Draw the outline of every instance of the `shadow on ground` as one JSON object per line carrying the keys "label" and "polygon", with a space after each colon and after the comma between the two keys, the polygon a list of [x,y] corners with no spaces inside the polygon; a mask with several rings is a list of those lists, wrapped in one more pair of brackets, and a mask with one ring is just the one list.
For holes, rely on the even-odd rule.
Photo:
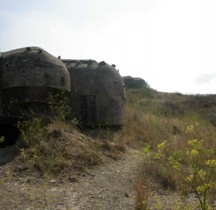
{"label": "shadow on ground", "polygon": [[2,148],[0,148],[0,166],[4,165],[8,163],[14,159],[19,153],[19,150],[16,145],[11,145],[13,146],[9,146]]}

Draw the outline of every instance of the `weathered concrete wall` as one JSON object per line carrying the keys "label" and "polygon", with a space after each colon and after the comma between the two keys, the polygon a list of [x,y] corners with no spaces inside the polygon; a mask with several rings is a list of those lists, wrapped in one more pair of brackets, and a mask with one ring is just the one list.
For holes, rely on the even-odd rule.
{"label": "weathered concrete wall", "polygon": [[136,78],[129,76],[126,76],[122,77],[123,80],[126,88],[136,89],[140,89],[144,88],[147,84],[146,84],[145,80],[141,79],[143,78],[137,78],[136,76]]}
{"label": "weathered concrete wall", "polygon": [[[85,126],[122,125],[122,111],[124,100],[124,84],[119,72],[115,69],[115,65],[109,65],[103,61],[99,63],[94,60],[62,60],[53,56],[41,48],[37,47],[28,47],[1,53],[0,56],[0,123],[19,118],[22,111],[26,111],[31,108],[37,113],[44,113],[44,108],[49,106],[47,100],[49,95],[59,93],[63,91],[70,93],[68,97],[70,101],[70,106],[74,117]],[[15,101],[18,108],[11,107],[11,102]]]}
{"label": "weathered concrete wall", "polygon": [[14,107],[10,107],[11,103],[15,101],[19,106],[20,110],[22,107],[26,112],[28,108],[35,108],[39,112],[47,103],[47,99],[50,94],[55,93],[61,91],[71,91],[71,85],[69,73],[67,69],[63,63],[57,58],[47,52],[41,48],[35,47],[27,47],[2,53],[0,63],[0,81],[1,99],[2,109],[6,117],[15,117],[16,113]]}
{"label": "weathered concrete wall", "polygon": [[66,65],[69,71],[71,78],[71,82],[72,90],[71,94],[73,111],[76,118],[83,124],[88,126],[103,125],[122,125],[122,110],[124,98],[124,91],[123,82],[121,77],[118,71],[113,66],[109,65],[104,62],[99,63],[93,60],[62,60]]}

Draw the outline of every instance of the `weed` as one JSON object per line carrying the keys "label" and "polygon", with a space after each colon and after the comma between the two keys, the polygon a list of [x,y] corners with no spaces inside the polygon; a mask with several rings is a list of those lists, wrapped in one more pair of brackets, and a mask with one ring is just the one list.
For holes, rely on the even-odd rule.
{"label": "weed", "polygon": [[145,183],[143,181],[140,177],[136,182],[135,191],[136,189],[136,205],[135,209],[138,210],[147,210],[148,208],[148,204],[149,190],[147,186],[143,184]]}
{"label": "weed", "polygon": [[5,137],[4,136],[0,136],[0,144],[4,142],[5,142]]}
{"label": "weed", "polygon": [[[210,204],[211,200],[210,193],[216,190],[216,165],[215,152],[213,148],[206,147],[203,140],[193,139],[187,141],[187,144],[184,150],[177,149],[173,150],[170,150],[169,144],[172,144],[172,142],[164,141],[157,145],[157,151],[154,155],[155,161],[160,164],[162,169],[165,169],[174,171],[178,177],[181,183],[186,183],[189,188],[191,192],[195,193],[199,202],[201,209],[206,210],[210,209]],[[187,133],[193,133],[194,126],[188,126],[186,130]],[[175,178],[175,185],[178,186],[177,178]],[[148,152],[150,151],[146,150]]]}
{"label": "weed", "polygon": [[49,115],[50,115],[52,120],[60,122],[66,122],[66,120],[71,119],[72,119],[71,121],[75,124],[77,124],[77,120],[76,119],[71,117],[71,110],[69,104],[69,97],[66,97],[66,93],[62,92],[61,93],[53,95],[54,94],[49,94],[47,101],[49,109],[48,110]]}
{"label": "weed", "polygon": [[[67,103],[64,99],[64,94],[53,95],[55,96],[50,95],[48,100],[49,110],[50,115],[45,114],[37,115],[32,111],[30,109],[28,115],[28,120],[22,120],[17,123],[17,127],[20,132],[20,138],[22,141],[20,148],[20,153],[23,160],[27,167],[32,170],[36,170],[43,174],[45,173],[49,174],[55,172],[57,164],[60,168],[67,165],[67,162],[64,157],[65,153],[65,146],[62,139],[61,140],[63,129],[61,127],[65,122],[69,112],[67,107]],[[49,128],[54,124],[49,124],[48,122],[55,122],[56,125],[58,125],[56,129]],[[47,121],[48,117],[50,119]]]}
{"label": "weed", "polygon": [[[214,164],[216,152],[216,144],[215,140],[216,136],[215,130],[211,118],[207,116],[215,112],[215,108],[212,102],[210,107],[203,106],[205,103],[205,97],[188,96],[177,93],[173,94],[154,92],[154,96],[150,98],[146,96],[139,90],[128,90],[127,94],[128,98],[125,110],[125,125],[120,137],[125,144],[138,148],[144,147],[145,157],[143,168],[143,177],[150,179],[154,182],[157,181],[164,188],[174,191],[181,191],[185,196],[189,193],[195,193],[203,209],[207,209],[211,207],[216,194],[214,187],[216,181]],[[177,202],[175,209],[195,209],[193,204],[185,205]],[[193,182],[187,182],[183,175],[183,171],[187,177],[193,174]],[[160,201],[159,203],[157,209],[165,209]],[[209,102],[213,96],[209,96],[208,98]],[[196,139],[195,145],[191,144]],[[177,171],[180,166],[182,171]],[[210,154],[210,149],[213,152]],[[191,160],[193,156],[195,159]]]}
{"label": "weed", "polygon": [[0,177],[0,186],[6,183],[11,179],[12,175],[12,171],[9,169],[5,171],[2,177]]}

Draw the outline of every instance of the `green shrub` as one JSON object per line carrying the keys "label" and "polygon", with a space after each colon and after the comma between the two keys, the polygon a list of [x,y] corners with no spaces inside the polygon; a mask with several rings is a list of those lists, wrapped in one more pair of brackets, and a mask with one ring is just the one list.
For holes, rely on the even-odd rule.
{"label": "green shrub", "polygon": [[[215,194],[216,188],[216,160],[215,155],[216,153],[215,148],[209,147],[203,140],[199,140],[195,138],[193,139],[187,140],[185,146],[181,148],[174,148],[171,141],[166,140],[161,143],[157,145],[156,152],[151,153],[150,147],[146,147],[144,151],[151,159],[153,165],[157,165],[158,174],[162,174],[159,179],[162,183],[166,177],[168,181],[167,184],[173,188],[185,191],[184,184],[188,185],[188,192],[192,192],[196,194],[201,209],[206,210],[211,209],[211,205],[214,200],[211,200]],[[194,126],[187,126],[186,133],[194,133]],[[170,177],[169,174],[173,174]]]}

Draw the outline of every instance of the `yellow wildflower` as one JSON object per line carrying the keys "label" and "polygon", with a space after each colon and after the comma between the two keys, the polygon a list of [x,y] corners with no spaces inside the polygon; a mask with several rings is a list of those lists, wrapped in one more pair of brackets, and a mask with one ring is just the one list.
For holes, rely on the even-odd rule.
{"label": "yellow wildflower", "polygon": [[188,126],[187,125],[186,132],[187,133],[192,133],[194,130],[194,126],[192,125]]}
{"label": "yellow wildflower", "polygon": [[191,156],[196,157],[199,155],[199,151],[195,149],[192,149],[190,153]]}
{"label": "yellow wildflower", "polygon": [[211,159],[213,160],[208,160],[206,161],[206,165],[210,167],[216,167],[216,159]]}
{"label": "yellow wildflower", "polygon": [[167,142],[166,140],[161,143],[157,145],[158,150],[163,150],[164,149]]}

